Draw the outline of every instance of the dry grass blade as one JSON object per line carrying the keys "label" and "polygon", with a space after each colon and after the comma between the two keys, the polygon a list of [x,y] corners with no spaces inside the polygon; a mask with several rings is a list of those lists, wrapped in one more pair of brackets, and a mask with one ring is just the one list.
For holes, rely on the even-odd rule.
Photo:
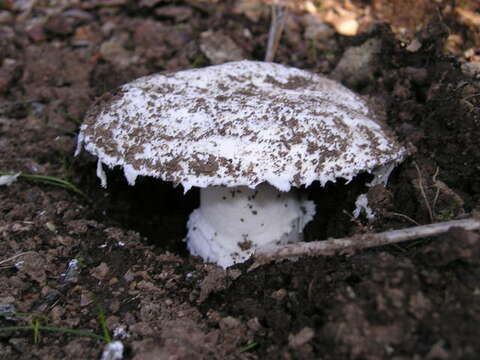
{"label": "dry grass blade", "polygon": [[265,62],[273,62],[274,60],[276,51],[278,47],[279,43],[285,24],[286,18],[288,11],[285,7],[278,5],[272,5],[272,16],[268,40],[267,48],[267,52],[265,58]]}
{"label": "dry grass blade", "polygon": [[356,250],[380,246],[393,244],[405,241],[435,236],[447,232],[450,228],[459,227],[469,230],[476,230],[480,229],[480,219],[477,215],[470,218],[437,223],[384,232],[375,234],[365,234],[354,236],[349,238],[333,239],[323,241],[305,242],[294,243],[267,249],[259,249],[255,254],[255,263],[252,267],[254,268],[262,264],[268,263],[272,261],[291,257],[312,256],[317,256],[322,255],[327,256],[352,252]]}
{"label": "dry grass blade", "polygon": [[417,163],[413,162],[414,165],[418,174],[418,186],[424,200],[427,209],[429,214],[430,221],[433,222],[434,220],[434,215],[425,191],[422,174],[420,169]]}
{"label": "dry grass blade", "polygon": [[19,258],[20,257],[31,254],[35,254],[35,252],[33,251],[27,251],[15,255],[3,260],[0,260],[0,269],[4,268],[8,268],[12,266],[10,265],[5,265],[5,264],[13,262],[14,260]]}

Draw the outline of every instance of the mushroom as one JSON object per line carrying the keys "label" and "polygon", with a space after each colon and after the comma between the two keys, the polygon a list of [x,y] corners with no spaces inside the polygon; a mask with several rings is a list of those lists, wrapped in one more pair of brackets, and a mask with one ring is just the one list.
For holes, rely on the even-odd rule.
{"label": "mushroom", "polygon": [[257,248],[301,240],[304,227],[315,215],[315,205],[294,188],[307,187],[315,181],[325,184],[343,178],[349,181],[360,172],[374,172],[402,161],[406,151],[377,120],[363,100],[339,83],[305,71],[272,63],[252,61],[239,61],[204,68],[143,77],[99,98],[89,111],[80,129],[77,154],[82,147],[98,158],[97,174],[105,188],[106,180],[103,164],[110,168],[122,166],[128,183],[134,186],[137,176],[151,176],[183,186],[185,192],[194,186],[200,188],[200,207],[192,212],[188,221],[187,246],[191,253],[224,267],[247,260]]}

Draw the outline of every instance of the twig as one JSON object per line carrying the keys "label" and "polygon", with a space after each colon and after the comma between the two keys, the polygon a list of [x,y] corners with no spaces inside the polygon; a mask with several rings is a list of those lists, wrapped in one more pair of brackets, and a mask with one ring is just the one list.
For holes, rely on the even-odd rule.
{"label": "twig", "polygon": [[302,242],[284,245],[272,248],[261,248],[257,250],[254,257],[255,263],[252,267],[254,268],[262,264],[268,263],[272,261],[291,257],[308,256],[317,256],[321,255],[328,256],[345,253],[349,253],[356,250],[386,245],[394,244],[400,242],[439,235],[446,232],[453,227],[460,227],[469,230],[476,230],[480,229],[480,219],[477,215],[470,218],[437,223],[384,232],[375,234],[364,234],[358,235],[348,238],[333,239],[322,241]]}
{"label": "twig", "polygon": [[267,48],[267,52],[265,58],[265,62],[273,62],[278,45],[283,31],[288,10],[284,6],[278,5],[272,5],[272,16],[268,40]]}

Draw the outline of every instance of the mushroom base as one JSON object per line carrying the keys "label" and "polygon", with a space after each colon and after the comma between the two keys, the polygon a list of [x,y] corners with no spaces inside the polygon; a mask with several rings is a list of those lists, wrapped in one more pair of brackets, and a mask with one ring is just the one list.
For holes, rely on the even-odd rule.
{"label": "mushroom base", "polygon": [[253,189],[243,186],[230,188],[217,186],[200,189],[200,207],[191,213],[188,222],[187,246],[191,254],[201,256],[205,261],[214,263],[225,268],[234,264],[246,261],[254,252],[256,248],[292,242],[301,241],[303,237],[302,231],[307,223],[312,220],[315,213],[315,206],[313,202],[304,199],[295,191],[281,192],[272,186],[266,184],[262,184]]}

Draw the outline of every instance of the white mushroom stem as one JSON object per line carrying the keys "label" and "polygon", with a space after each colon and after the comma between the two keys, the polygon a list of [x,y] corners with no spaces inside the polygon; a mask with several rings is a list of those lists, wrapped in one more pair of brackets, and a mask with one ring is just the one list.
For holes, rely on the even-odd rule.
{"label": "white mushroom stem", "polygon": [[225,268],[239,262],[243,262],[253,254],[256,248],[271,245],[277,245],[303,240],[302,232],[305,226],[313,217],[315,213],[315,206],[313,202],[301,198],[296,191],[282,192],[270,185],[262,184],[253,189],[243,186],[229,188],[216,186],[208,187],[200,190],[200,207],[191,214],[188,223],[187,245],[190,252],[194,255],[201,256],[205,261],[215,263]]}
{"label": "white mushroom stem", "polygon": [[380,246],[388,245],[400,242],[439,235],[446,232],[453,227],[460,227],[466,230],[480,230],[480,218],[473,217],[467,219],[436,223],[374,234],[363,234],[354,236],[349,238],[333,239],[322,241],[315,241],[306,243],[302,242],[274,247],[266,247],[259,249],[255,254],[255,264],[251,267],[254,268],[261,264],[268,263],[275,260],[301,256],[326,256],[352,252],[356,250]]}

